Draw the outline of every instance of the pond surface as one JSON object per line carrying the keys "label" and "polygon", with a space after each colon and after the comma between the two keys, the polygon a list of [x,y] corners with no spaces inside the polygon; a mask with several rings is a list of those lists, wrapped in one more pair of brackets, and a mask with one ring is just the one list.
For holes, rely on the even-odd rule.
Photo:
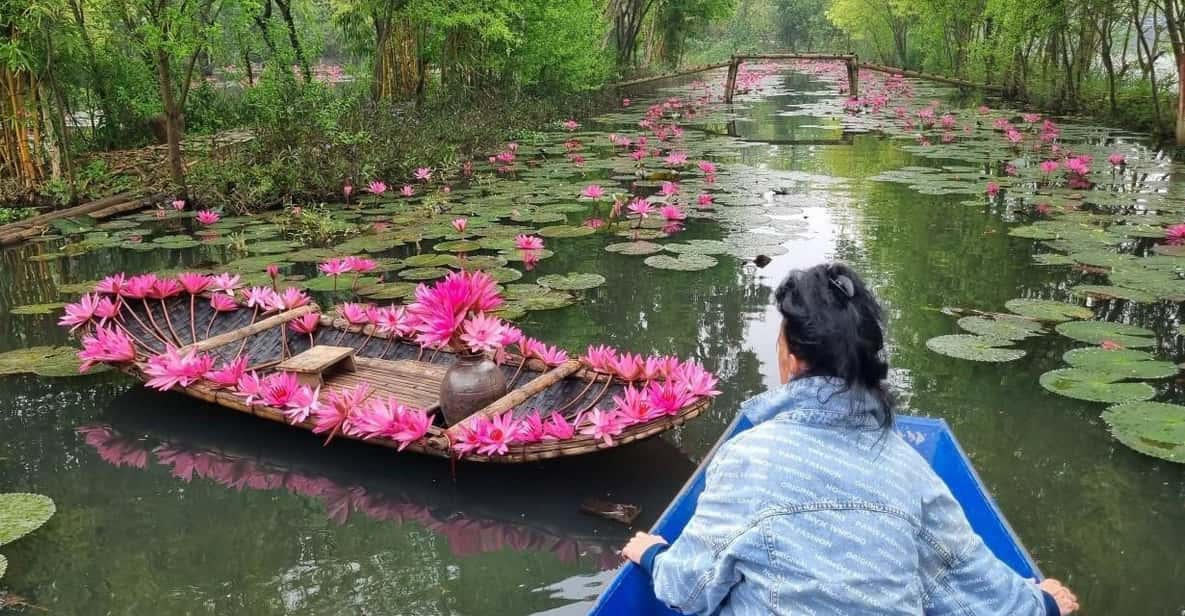
{"label": "pond surface", "polygon": [[[907,182],[881,182],[886,171],[951,164],[905,141],[862,132],[861,120],[843,117],[832,77],[784,72],[762,77],[763,90],[740,97],[733,111],[711,104],[687,128],[687,139],[722,167],[715,185],[684,181],[684,191],[710,190],[719,205],[714,217],[693,216],[671,241],[720,240],[728,244],[708,270],[678,271],[648,267],[642,257],[606,252],[603,246],[625,240],[608,232],[547,240],[553,252],[517,283],[548,274],[593,271],[608,283],[574,295],[570,307],[528,312],[517,321],[528,334],[577,352],[590,343],[697,358],[719,375],[723,392],[710,411],[680,430],[621,450],[548,464],[501,468],[461,465],[453,482],[446,463],[344,441],[323,449],[318,438],[171,395],[156,394],[114,373],[64,378],[1,376],[0,491],[32,491],[52,496],[59,512],[45,527],[3,550],[10,564],[2,586],[55,614],[227,613],[471,614],[582,613],[611,576],[628,529],[578,512],[588,497],[642,505],[641,528],[651,523],[728,423],[741,401],[774,383],[774,344],[778,320],[770,305],[773,287],[793,268],[841,258],[865,274],[887,308],[894,386],[903,411],[946,418],[1043,571],[1072,585],[1089,614],[1177,614],[1185,610],[1185,466],[1137,453],[1111,437],[1099,414],[1107,405],[1052,395],[1038,384],[1038,375],[1063,366],[1060,355],[1077,344],[1059,335],[1044,335],[1016,343],[1027,355],[1006,364],[963,361],[929,351],[926,340],[960,331],[944,306],[1000,312],[1009,298],[1032,297],[1086,303],[1069,290],[1091,274],[1067,267],[1034,266],[1035,242],[1007,234],[1029,219],[981,193],[922,194]],[[187,219],[160,221],[145,214],[104,230],[61,229],[65,236],[0,254],[0,308],[63,301],[58,286],[95,279],[113,271],[164,271],[244,258],[231,253],[240,239],[255,247],[276,239],[270,225],[224,220],[226,241],[197,234]],[[551,223],[562,200],[562,220],[575,226],[589,212],[575,198],[584,184],[598,181],[609,189],[624,181],[605,134],[635,130],[650,97],[573,134],[585,142],[583,175],[563,160],[562,136],[550,133],[521,141],[520,154],[560,159],[477,187],[460,188],[440,207],[482,223],[483,210]],[[1089,299],[1097,317],[1153,328],[1157,359],[1184,360],[1176,302],[1142,303]],[[0,316],[0,349],[72,343],[50,314]],[[261,272],[268,259],[284,260],[289,279],[315,275],[314,258],[301,261],[280,241],[239,264]],[[433,231],[422,242],[390,242],[371,253],[403,260],[448,235]],[[1128,158],[1145,157],[1162,186],[1176,192],[1173,168],[1131,143]],[[1185,401],[1178,380],[1155,381],[1158,401]],[[403,215],[403,205],[368,204],[365,222]],[[1119,133],[1083,128],[1083,140],[1125,140]],[[698,84],[653,95],[700,96]],[[747,261],[758,253],[774,257],[764,269]]]}

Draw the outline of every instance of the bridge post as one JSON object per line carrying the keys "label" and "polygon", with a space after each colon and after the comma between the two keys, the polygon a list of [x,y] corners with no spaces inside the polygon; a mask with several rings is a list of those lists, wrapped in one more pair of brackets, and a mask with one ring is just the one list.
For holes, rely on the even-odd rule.
{"label": "bridge post", "polygon": [[854,98],[859,98],[859,78],[858,73],[859,69],[858,56],[852,55],[845,61],[849,88],[849,97]]}
{"label": "bridge post", "polygon": [[739,68],[740,60],[737,56],[732,56],[729,65],[724,96],[724,101],[727,105],[732,103],[736,85],[736,81]]}

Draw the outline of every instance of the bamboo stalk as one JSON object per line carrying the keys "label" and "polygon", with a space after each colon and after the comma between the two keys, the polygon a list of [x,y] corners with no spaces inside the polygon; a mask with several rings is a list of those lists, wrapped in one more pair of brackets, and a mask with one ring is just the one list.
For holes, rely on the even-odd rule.
{"label": "bamboo stalk", "polygon": [[309,304],[267,318],[244,327],[211,337],[188,346],[203,352],[211,350],[240,340],[275,326],[286,323],[310,312],[317,310],[317,305]]}

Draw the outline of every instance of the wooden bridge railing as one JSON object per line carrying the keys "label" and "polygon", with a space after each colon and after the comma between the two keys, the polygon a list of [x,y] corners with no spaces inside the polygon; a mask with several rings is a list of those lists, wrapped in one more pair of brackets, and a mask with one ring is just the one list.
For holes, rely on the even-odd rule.
{"label": "wooden bridge railing", "polygon": [[611,84],[612,87],[624,87],[728,67],[724,98],[725,103],[731,103],[735,94],[736,82],[740,64],[747,60],[795,60],[840,61],[845,63],[847,74],[849,95],[853,97],[859,96],[859,70],[862,69],[949,84],[961,87],[1003,92],[1003,86],[972,82],[967,80],[871,63],[860,62],[857,54],[814,53],[794,53],[760,53],[733,55],[728,62],[697,66],[673,73],[635,79]]}

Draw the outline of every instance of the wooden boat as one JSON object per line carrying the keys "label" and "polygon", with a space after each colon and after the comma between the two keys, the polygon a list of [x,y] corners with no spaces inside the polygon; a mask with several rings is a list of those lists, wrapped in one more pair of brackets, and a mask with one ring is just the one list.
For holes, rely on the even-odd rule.
{"label": "wooden boat", "polygon": [[[955,497],[959,501],[973,528],[997,557],[1024,577],[1041,579],[1040,571],[993,500],[945,421],[941,419],[906,416],[898,416],[895,427],[946,483]],[[595,616],[625,614],[636,616],[665,616],[677,614],[655,598],[649,576],[641,568],[627,562],[600,596],[591,613]],[[739,414],[726,430],[707,457],[673,500],[650,531],[672,541],[678,537],[694,512],[698,498],[704,487],[706,467],[721,445],[753,425]]]}
{"label": "wooden boat", "polygon": [[[443,424],[438,401],[442,378],[456,356],[449,351],[425,349],[411,339],[387,332],[369,323],[352,323],[340,317],[321,313],[315,302],[265,316],[260,310],[241,305],[232,310],[215,311],[207,294],[178,293],[166,298],[120,298],[117,317],[102,320],[106,327],[116,329],[134,339],[135,360],[111,364],[141,380],[149,381],[148,360],[170,348],[209,354],[220,364],[244,356],[250,369],[262,376],[274,372],[295,372],[303,383],[319,386],[322,400],[326,392],[368,384],[376,396],[391,397],[412,408],[427,410],[432,421],[425,436],[408,444],[380,436],[364,438],[335,429],[326,439],[344,438],[436,456],[480,462],[517,463],[580,455],[645,439],[671,429],[701,414],[711,404],[708,397],[694,398],[676,412],[628,426],[609,439],[596,438],[578,426],[570,438],[510,444],[505,454],[483,455],[471,451],[460,455],[454,446],[469,420],[449,427]],[[593,370],[575,358],[554,365],[506,352],[499,363],[508,383],[505,395],[474,414],[489,418],[510,412],[517,420],[534,409],[557,413],[573,425],[596,409],[610,410],[613,398],[631,384],[611,374]],[[316,424],[312,417],[292,423],[282,409],[259,402],[203,377],[172,390],[240,412],[312,431]],[[298,333],[288,325],[314,314],[317,326],[313,333]],[[83,332],[94,332],[97,322],[83,323]]]}

